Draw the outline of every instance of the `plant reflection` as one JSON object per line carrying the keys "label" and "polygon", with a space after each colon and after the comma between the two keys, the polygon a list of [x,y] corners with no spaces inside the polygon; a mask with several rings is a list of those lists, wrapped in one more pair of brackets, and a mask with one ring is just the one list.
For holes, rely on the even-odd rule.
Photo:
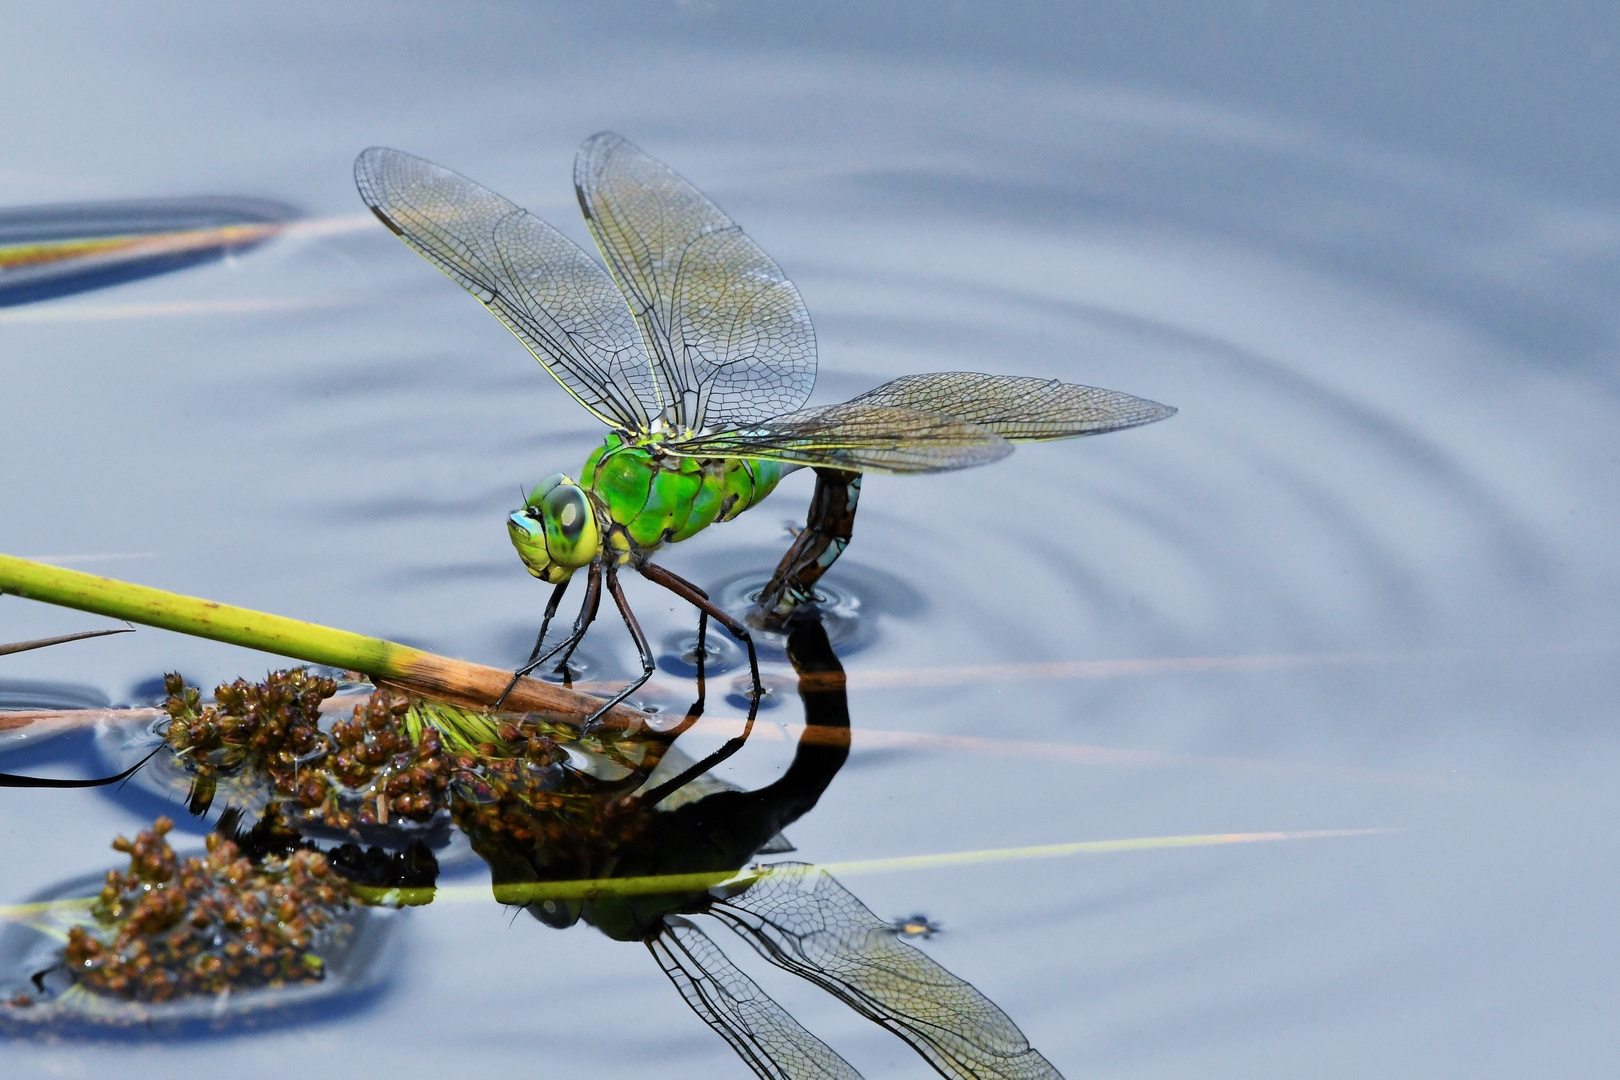
{"label": "plant reflection", "polygon": [[[225,1001],[235,989],[272,1006],[278,989],[301,990],[335,976],[322,948],[365,934],[368,909],[431,902],[439,866],[432,849],[454,825],[491,869],[494,896],[559,929],[583,921],[615,940],[643,943],[689,1005],[760,1077],[855,1077],[855,1069],[768,996],[698,925],[702,917],[733,932],[767,961],[813,983],[904,1040],[942,1074],[951,1077],[1054,1077],[1059,1075],[994,1004],[906,941],[936,928],[921,915],[898,925],[880,919],[822,869],[802,863],[757,864],[756,857],[791,850],[781,831],[812,808],[848,758],[850,723],[842,669],[820,622],[808,614],[791,625],[786,652],[799,678],[806,722],[790,765],[777,781],[749,792],[713,779],[708,770],[742,745],[740,737],[698,763],[671,745],[703,712],[701,668],[698,701],[671,730],[599,731],[585,739],[574,726],[533,714],[488,716],[378,690],[346,719],[323,729],[318,706],[337,689],[333,680],[299,670],[220,687],[210,706],[176,678],[169,679],[166,769],[188,780],[188,806],[203,813],[215,797],[230,800],[203,858],[179,861],[166,842],[167,821],[117,848],[133,855],[129,872],[111,874],[98,901],[56,914],[59,962],[0,1011],[13,1027],[53,1028],[52,1017],[93,1012],[147,1021],[199,994]],[[318,920],[302,898],[319,891]],[[109,1011],[108,997],[139,1006]]]}
{"label": "plant reflection", "polygon": [[0,208],[0,307],[48,300],[174,271],[244,251],[277,235],[299,215],[293,208],[268,200],[243,197],[202,197],[117,201]]}

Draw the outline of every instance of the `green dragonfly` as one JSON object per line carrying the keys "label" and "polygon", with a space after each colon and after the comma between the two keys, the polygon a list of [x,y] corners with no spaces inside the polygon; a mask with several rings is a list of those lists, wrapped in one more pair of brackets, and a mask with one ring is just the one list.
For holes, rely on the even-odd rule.
{"label": "green dragonfly", "polygon": [[[401,151],[373,147],[357,156],[354,177],[363,200],[390,230],[489,308],[583,407],[612,430],[574,478],[558,472],[541,482],[508,518],[509,535],[530,575],[554,585],[534,651],[513,680],[561,654],[563,667],[595,617],[604,582],[639,651],[644,673],[603,706],[603,712],[638,689],[654,671],[653,654],[621,590],[617,572],[631,568],[700,610],[700,640],[711,616],[747,648],[755,709],[762,692],[754,644],[747,629],[696,586],[648,560],[655,552],[758,505],[788,471],[807,466],[841,480],[843,529],[833,528],[809,550],[807,566],[817,575],[843,551],[862,472],[925,473],[982,465],[1011,453],[1013,444],[1103,433],[1167,418],[1175,409],[1128,394],[1048,380],[960,372],[905,376],[842,404],[804,409],[817,375],[814,330],[801,296],[776,263],[712,202],[674,172],[614,133],[599,133],[584,142],[575,160],[577,198],[607,268],[531,213],[457,173]],[[587,569],[586,595],[569,637],[542,654],[547,629],[576,570]]]}

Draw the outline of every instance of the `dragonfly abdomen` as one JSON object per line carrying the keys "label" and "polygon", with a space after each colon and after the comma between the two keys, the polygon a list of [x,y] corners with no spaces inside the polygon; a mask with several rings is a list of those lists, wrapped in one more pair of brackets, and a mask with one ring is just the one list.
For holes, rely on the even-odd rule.
{"label": "dragonfly abdomen", "polygon": [[660,455],[650,446],[624,442],[619,435],[610,435],[585,463],[580,482],[606,507],[610,518],[641,551],[651,551],[667,543],[683,541],[716,521],[728,521],[765,498],[779,482],[784,468],[779,462],[740,458],[695,458]]}

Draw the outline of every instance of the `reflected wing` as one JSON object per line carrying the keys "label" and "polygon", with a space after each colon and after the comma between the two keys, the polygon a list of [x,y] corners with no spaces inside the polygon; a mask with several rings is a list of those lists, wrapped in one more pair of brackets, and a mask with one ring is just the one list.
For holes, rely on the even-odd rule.
{"label": "reflected wing", "polygon": [[1151,423],[1174,415],[1177,409],[1120,392],[1052,380],[962,372],[905,375],[856,398],[852,402],[941,413],[981,425],[1012,441],[1042,441],[1098,434]]}
{"label": "reflected wing", "polygon": [[727,923],[769,961],[819,985],[910,1044],[944,1076],[977,1080],[1061,1080],[1060,1074],[1031,1046],[1010,1019],[972,986],[948,972],[916,948],[898,939],[889,927],[825,872],[806,864],[779,864],[741,895],[715,903],[709,912]]}
{"label": "reflected wing", "polygon": [[669,452],[680,456],[763,458],[804,465],[818,465],[863,472],[917,473],[961,469],[997,460],[1012,452],[1011,444],[991,430],[953,417],[854,401],[787,414],[745,429],[709,434],[660,444]]}
{"label": "reflected wing", "polygon": [[776,264],[716,206],[674,172],[617,135],[601,132],[585,142],[576,156],[575,183],[580,204],[599,249],[631,306],[654,366],[667,422],[677,431],[749,425],[797,409],[809,397],[816,373],[815,335],[801,297]]}
{"label": "reflected wing", "polygon": [[355,161],[355,177],[361,196],[379,218],[405,242],[481,301],[519,338],[561,384],[604,423],[636,432],[647,430],[658,399],[652,375],[633,320],[611,278],[586,252],[525,210],[459,174],[400,151],[374,147],[363,151]]}
{"label": "reflected wing", "polygon": [[734,965],[695,925],[677,916],[669,916],[665,928],[647,942],[650,951],[693,1010],[734,1048],[735,1052],[764,1080],[860,1080],[860,1074],[834,1051],[809,1032]]}

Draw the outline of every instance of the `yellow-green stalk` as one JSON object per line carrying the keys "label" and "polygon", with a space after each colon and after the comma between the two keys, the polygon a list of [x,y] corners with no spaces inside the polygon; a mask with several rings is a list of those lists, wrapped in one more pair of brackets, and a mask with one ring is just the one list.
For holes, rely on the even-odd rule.
{"label": "yellow-green stalk", "polygon": [[[475,705],[493,704],[511,679],[508,671],[451,659],[396,643],[242,607],[238,607],[0,554],[0,592],[245,647],[316,664],[351,670],[444,700]],[[524,678],[507,697],[504,708],[511,711],[546,711],[583,718],[601,706],[599,698],[551,684]],[[602,718],[616,726],[636,726],[646,718],[640,711],[621,705]]]}

